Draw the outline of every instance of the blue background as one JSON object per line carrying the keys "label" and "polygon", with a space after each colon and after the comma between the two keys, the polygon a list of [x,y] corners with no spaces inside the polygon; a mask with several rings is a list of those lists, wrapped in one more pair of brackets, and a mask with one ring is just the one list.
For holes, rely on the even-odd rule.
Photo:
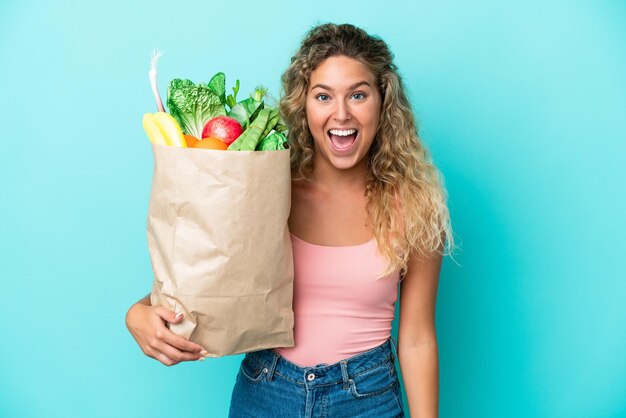
{"label": "blue background", "polygon": [[626,4],[618,1],[404,2],[397,1],[239,2],[188,2],[180,7],[166,1],[53,2],[12,0],[0,2],[0,197],[0,285],[0,417],[224,417],[241,355],[168,367],[144,356],[126,329],[124,319],[127,308],[150,290],[152,278],[145,231],[152,167],[151,151],[141,124],[142,113],[155,111],[147,75],[152,48],[166,51],[158,66],[161,95],[172,77],[204,81],[217,71],[225,71],[230,86],[239,77],[244,95],[263,82],[274,96],[279,95],[279,78],[307,28],[326,21],[355,23],[389,42],[410,94],[423,138],[444,175],[460,251],[443,265],[437,310],[441,384],[441,417],[626,417],[626,221],[625,160],[626,154]]}

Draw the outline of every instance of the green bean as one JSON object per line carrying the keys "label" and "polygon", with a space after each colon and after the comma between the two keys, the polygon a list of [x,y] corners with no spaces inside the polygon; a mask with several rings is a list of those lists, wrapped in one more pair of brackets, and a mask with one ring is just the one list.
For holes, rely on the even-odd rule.
{"label": "green bean", "polygon": [[261,136],[261,138],[265,138],[274,128],[278,122],[280,118],[279,111],[278,109],[272,109],[272,111],[269,117],[269,121],[265,127]]}
{"label": "green bean", "polygon": [[271,113],[271,109],[264,109],[259,112],[259,114],[252,124],[247,129],[248,134],[244,139],[240,149],[242,151],[254,151],[258,143],[262,137],[262,135],[267,124]]}

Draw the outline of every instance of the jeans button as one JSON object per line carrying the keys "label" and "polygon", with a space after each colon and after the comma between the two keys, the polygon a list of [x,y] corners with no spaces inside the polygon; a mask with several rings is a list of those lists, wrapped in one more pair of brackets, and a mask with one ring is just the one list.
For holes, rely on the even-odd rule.
{"label": "jeans button", "polygon": [[308,373],[307,380],[309,381],[313,381],[315,378],[315,374],[311,373],[309,375]]}

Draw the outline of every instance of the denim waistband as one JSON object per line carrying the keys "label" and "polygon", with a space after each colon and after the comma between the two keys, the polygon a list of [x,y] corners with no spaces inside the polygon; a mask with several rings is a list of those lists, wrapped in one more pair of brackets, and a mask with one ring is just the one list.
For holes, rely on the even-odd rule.
{"label": "denim waistband", "polygon": [[309,388],[335,384],[343,382],[344,387],[348,387],[349,379],[354,376],[375,368],[386,363],[394,363],[398,350],[392,351],[397,345],[391,336],[381,345],[330,365],[325,363],[307,367],[302,367],[292,362],[270,349],[246,353],[246,358],[256,362],[262,367],[267,379],[272,380],[277,374],[286,379]]}

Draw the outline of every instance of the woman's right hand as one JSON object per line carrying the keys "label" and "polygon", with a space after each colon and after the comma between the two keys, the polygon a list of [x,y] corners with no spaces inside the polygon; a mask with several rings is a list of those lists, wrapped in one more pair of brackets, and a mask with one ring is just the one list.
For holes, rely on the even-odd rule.
{"label": "woman's right hand", "polygon": [[202,360],[208,354],[201,346],[190,341],[185,338],[174,333],[166,327],[166,322],[177,323],[184,317],[181,313],[177,318],[175,313],[161,306],[151,306],[140,301],[131,306],[126,315],[126,326],[144,354],[159,361],[168,367],[184,361]]}

